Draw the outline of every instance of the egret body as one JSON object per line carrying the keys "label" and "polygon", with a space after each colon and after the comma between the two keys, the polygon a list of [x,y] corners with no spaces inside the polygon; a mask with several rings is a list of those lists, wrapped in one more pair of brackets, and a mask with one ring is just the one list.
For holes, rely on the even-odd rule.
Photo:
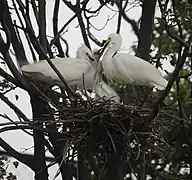
{"label": "egret body", "polygon": [[108,47],[108,48],[103,56],[102,62],[103,70],[108,79],[114,79],[120,81],[124,83],[131,84],[144,85],[153,86],[160,90],[164,90],[167,85],[167,80],[163,78],[161,74],[158,69],[156,69],[153,65],[146,61],[138,57],[130,55],[131,54],[121,53],[117,53],[117,52],[120,48],[122,44],[122,38],[119,34],[113,33],[108,36],[105,47],[109,46]]}
{"label": "egret body", "polygon": [[[114,95],[116,98],[114,100],[119,102],[118,98],[116,97],[119,97],[99,76],[100,76],[100,71],[96,69],[97,63],[92,53],[89,48],[84,45],[81,45],[78,49],[76,54],[76,58],[57,58],[51,59],[52,62],[56,67],[62,75],[68,84],[69,85],[73,87],[77,87],[78,90],[91,89],[95,90],[97,94],[101,97],[105,96],[107,98],[112,98],[113,100]],[[49,84],[50,85],[55,85],[64,86],[63,82],[60,79],[55,72],[50,66],[46,60],[44,60],[39,61],[39,62],[25,65],[20,69],[22,70],[24,75],[29,77],[35,80],[41,81]]]}
{"label": "egret body", "polygon": [[[78,89],[80,89],[87,88],[85,89],[93,88],[95,84],[94,83],[93,78],[95,73],[95,69],[91,62],[94,61],[91,51],[85,46],[83,45],[78,49],[77,54],[77,58],[57,58],[51,59],[52,62],[60,72],[63,76],[68,84],[73,87],[74,86],[78,87]],[[42,60],[38,62],[26,65],[25,65],[21,68],[25,76],[29,76],[37,80],[45,82],[51,85],[58,85],[63,86],[63,84],[60,79],[54,71],[50,66],[46,60]]]}

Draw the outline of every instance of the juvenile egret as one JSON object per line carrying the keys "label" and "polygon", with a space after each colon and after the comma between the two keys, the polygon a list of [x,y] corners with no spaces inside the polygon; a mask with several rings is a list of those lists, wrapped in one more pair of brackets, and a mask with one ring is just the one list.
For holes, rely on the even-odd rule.
{"label": "juvenile egret", "polygon": [[[91,62],[94,61],[91,51],[85,46],[83,45],[78,49],[77,54],[77,58],[57,58],[51,59],[53,63],[63,76],[68,84],[69,85],[73,87],[76,87],[81,90],[82,89],[87,88],[85,89],[90,89],[94,87],[95,85],[93,78],[95,73],[95,69]],[[36,63],[25,65],[21,68],[25,76],[29,76],[37,80],[45,82],[51,85],[58,85],[63,86],[63,84],[60,79],[54,71],[50,66],[46,60],[42,60]]]}
{"label": "juvenile egret", "polygon": [[113,33],[109,35],[105,45],[104,50],[107,46],[108,48],[104,54],[102,60],[101,60],[103,68],[104,74],[110,79],[114,79],[125,83],[130,84],[144,85],[153,86],[160,90],[164,90],[167,85],[167,80],[163,78],[159,71],[151,64],[148,62],[138,57],[123,53],[117,53],[117,52],[120,48],[122,44],[122,38],[119,34]]}
{"label": "juvenile egret", "polygon": [[[101,97],[105,96],[107,98],[111,98],[112,100],[115,96],[115,101],[118,101],[118,95],[99,77],[100,75],[100,70],[96,70],[97,63],[92,53],[89,49],[89,48],[84,45],[81,45],[78,49],[76,54],[76,58],[57,58],[51,59],[53,63],[63,76],[66,81],[69,85],[73,87],[77,87],[78,90],[91,89],[95,90],[96,94]],[[31,64],[25,65],[20,69],[22,70],[24,75],[29,77],[35,80],[41,81],[49,84],[50,85],[57,85],[62,86],[64,85],[61,81],[60,79],[54,71],[50,66],[46,60],[41,60],[41,61]]]}

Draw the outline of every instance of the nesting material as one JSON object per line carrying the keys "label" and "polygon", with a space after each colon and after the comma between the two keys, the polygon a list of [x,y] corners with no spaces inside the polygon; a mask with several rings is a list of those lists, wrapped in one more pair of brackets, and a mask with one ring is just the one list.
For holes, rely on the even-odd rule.
{"label": "nesting material", "polygon": [[[104,151],[110,154],[110,152],[116,152],[118,148],[128,150],[133,148],[138,151],[141,143],[149,138],[152,130],[150,122],[147,122],[147,119],[152,110],[148,108],[134,106],[130,104],[128,105],[123,105],[109,100],[97,99],[99,100],[88,102],[89,101],[81,102],[76,102],[72,105],[67,107],[65,106],[55,113],[56,122],[57,126],[60,131],[61,141],[67,142],[66,140],[77,148],[88,148],[88,147],[97,151],[102,149]],[[47,126],[49,123],[47,120]]]}

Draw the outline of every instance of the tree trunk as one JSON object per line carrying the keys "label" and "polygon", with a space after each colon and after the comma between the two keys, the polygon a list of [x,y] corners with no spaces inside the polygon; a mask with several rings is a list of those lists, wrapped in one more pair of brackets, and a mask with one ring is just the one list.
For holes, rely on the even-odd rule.
{"label": "tree trunk", "polygon": [[137,56],[146,60],[147,61],[149,61],[150,47],[151,47],[152,39],[153,24],[154,18],[155,9],[157,0],[144,0],[142,6],[141,24],[140,27],[139,39],[136,56]]}
{"label": "tree trunk", "polygon": [[[46,1],[44,0],[38,0],[39,2],[38,1],[39,11],[39,33],[40,43],[45,52],[47,53],[47,45],[46,30],[46,20],[45,5]],[[44,56],[41,52],[39,55],[39,59],[44,59]]]}
{"label": "tree trunk", "polygon": [[[139,39],[137,51],[136,56],[137,56],[147,61],[149,61],[150,47],[151,47],[152,39],[153,24],[154,18],[155,9],[157,0],[144,0],[142,6],[142,12],[140,30]],[[138,174],[138,180],[145,180],[146,175],[145,164],[146,166],[145,152],[144,147],[145,149],[145,142],[142,143],[140,158],[139,157],[140,163]],[[143,93],[141,88],[138,92],[140,97],[142,96],[144,97],[146,93]],[[150,88],[148,90],[147,88],[148,95],[151,91],[151,88]]]}
{"label": "tree trunk", "polygon": [[41,128],[43,128],[43,115],[45,111],[46,113],[46,109],[48,105],[48,104],[43,101],[38,97],[34,95],[31,96],[31,101],[33,116],[33,120],[35,121],[34,126],[39,129],[34,129],[33,133],[34,145],[34,162],[35,168],[34,166],[35,175],[35,179],[38,180],[48,180],[48,175],[45,158],[45,154],[44,137],[44,133]]}

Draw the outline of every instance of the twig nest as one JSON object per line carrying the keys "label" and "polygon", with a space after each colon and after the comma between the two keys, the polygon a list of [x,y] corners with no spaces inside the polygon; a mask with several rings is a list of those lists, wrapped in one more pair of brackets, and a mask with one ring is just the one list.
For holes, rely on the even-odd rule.
{"label": "twig nest", "polygon": [[[60,111],[56,114],[57,118],[57,124],[63,128],[61,132],[63,140],[68,140],[78,148],[87,147],[97,150],[102,149],[107,152],[116,152],[118,148],[125,149],[134,148],[138,149],[142,141],[146,140],[149,136],[151,132],[151,127],[150,123],[146,123],[149,115],[151,111],[151,109],[134,106],[130,104],[126,105],[119,104],[108,100],[100,100],[102,99],[94,101],[81,103],[77,102],[75,106],[65,107]],[[133,147],[130,147],[131,143]]]}

